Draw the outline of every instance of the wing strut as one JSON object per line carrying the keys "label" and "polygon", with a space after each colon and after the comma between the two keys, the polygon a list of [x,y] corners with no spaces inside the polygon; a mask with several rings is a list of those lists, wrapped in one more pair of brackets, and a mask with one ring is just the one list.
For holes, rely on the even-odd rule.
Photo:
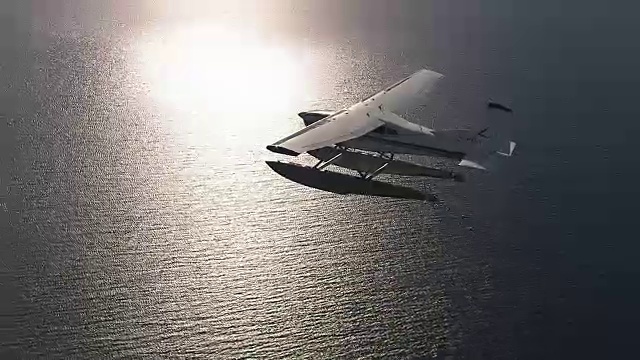
{"label": "wing strut", "polygon": [[[363,171],[357,170],[357,171],[361,178],[366,180],[370,180],[382,173],[385,168],[390,165],[393,160],[393,153],[387,154],[383,153],[379,153],[378,156],[370,156],[373,158],[378,158],[384,160],[382,164],[376,168],[372,170]],[[348,148],[338,147],[336,145],[335,149],[339,152],[327,160],[320,159],[312,168],[322,171],[328,166],[333,164],[346,153],[350,153]]]}
{"label": "wing strut", "polygon": [[340,152],[338,154],[334,156],[330,159],[326,161],[321,160],[313,167],[319,170],[323,170],[326,167],[330,165],[335,161],[342,156],[342,154],[344,153]]}
{"label": "wing strut", "polygon": [[365,180],[370,180],[372,179],[379,174],[389,165],[390,161],[388,161],[368,175],[366,175]]}

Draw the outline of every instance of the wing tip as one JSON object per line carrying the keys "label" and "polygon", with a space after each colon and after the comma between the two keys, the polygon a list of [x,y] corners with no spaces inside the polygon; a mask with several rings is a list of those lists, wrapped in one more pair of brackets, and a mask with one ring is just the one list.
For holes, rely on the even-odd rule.
{"label": "wing tip", "polygon": [[510,108],[506,106],[496,102],[490,101],[489,103],[488,101],[487,107],[490,109],[495,109],[503,111],[509,113],[513,113],[513,110]]}
{"label": "wing tip", "polygon": [[299,153],[289,149],[279,146],[272,145],[268,145],[266,148],[271,151],[273,152],[291,156],[295,156],[299,155]]}

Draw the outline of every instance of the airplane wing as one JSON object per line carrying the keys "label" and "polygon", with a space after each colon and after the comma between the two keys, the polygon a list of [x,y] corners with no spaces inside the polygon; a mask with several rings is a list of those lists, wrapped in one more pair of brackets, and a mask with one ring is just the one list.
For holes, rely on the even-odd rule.
{"label": "airplane wing", "polygon": [[266,147],[271,151],[294,156],[307,151],[324,147],[362,136],[385,123],[376,118],[346,110],[343,110],[318,121]]}
{"label": "airplane wing", "polygon": [[294,156],[304,152],[332,145],[362,136],[368,133],[390,121],[399,122],[398,117],[393,117],[390,112],[399,111],[411,104],[419,97],[432,90],[436,83],[443,75],[426,69],[422,69],[404,79],[366,99],[346,109],[339,111],[300,130],[266,147],[271,151]]}
{"label": "airplane wing", "polygon": [[421,69],[408,77],[398,82],[368,99],[364,101],[375,99],[375,102],[380,101],[376,106],[381,105],[387,111],[401,114],[408,110],[417,106],[424,102],[425,96],[433,90],[438,82],[445,76],[441,74],[427,69]]}

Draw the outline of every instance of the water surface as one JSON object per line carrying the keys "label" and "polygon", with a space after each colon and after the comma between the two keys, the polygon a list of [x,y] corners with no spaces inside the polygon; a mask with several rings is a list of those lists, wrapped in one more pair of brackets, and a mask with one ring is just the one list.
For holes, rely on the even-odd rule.
{"label": "water surface", "polygon": [[[413,1],[196,1],[86,2],[79,1],[15,1],[2,8],[0,75],[4,90],[0,95],[0,220],[0,262],[1,302],[0,351],[6,357],[261,357],[317,357],[589,358],[631,354],[638,317],[637,246],[634,225],[637,168],[633,144],[639,128],[634,98],[638,82],[635,5],[613,7],[599,2]],[[295,113],[312,108],[336,109],[348,105],[424,66],[445,74],[453,97],[440,107],[447,112],[437,117],[437,127],[473,125],[488,121],[468,105],[483,97],[504,101],[517,110],[509,129],[519,144],[516,158],[489,174],[472,173],[464,184],[435,180],[384,179],[437,194],[439,203],[328,194],[287,181],[270,170],[263,161],[282,158],[265,150],[265,145],[302,127]],[[431,114],[422,110],[411,118],[429,125]]]}

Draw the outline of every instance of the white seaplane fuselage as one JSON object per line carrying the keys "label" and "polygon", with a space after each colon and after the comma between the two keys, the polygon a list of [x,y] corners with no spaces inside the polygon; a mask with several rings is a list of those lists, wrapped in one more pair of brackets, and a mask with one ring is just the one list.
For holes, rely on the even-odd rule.
{"label": "white seaplane fuselage", "polygon": [[[413,107],[433,90],[436,83],[442,78],[441,74],[426,69],[422,69],[383,90],[341,111],[310,111],[299,113],[306,127],[267,146],[268,150],[278,153],[293,156],[319,149],[335,146],[385,154],[408,154],[441,157],[460,161],[458,165],[487,170],[483,163],[492,154],[511,156],[516,143],[509,142],[509,149],[505,151],[495,147],[497,138],[486,142],[485,130],[469,130],[465,129],[437,130],[406,120],[399,115]],[[489,102],[488,107],[510,112],[512,111],[503,105]]]}
{"label": "white seaplane fuselage", "polygon": [[[405,154],[422,155],[453,159],[459,161],[474,149],[478,147],[477,131],[465,130],[434,130],[415,124],[417,132],[387,124],[380,127],[365,135],[339,143],[337,145],[361,150],[382,153]],[[322,110],[314,110],[297,114],[303,119],[305,126],[310,125],[334,113],[334,111]]]}

